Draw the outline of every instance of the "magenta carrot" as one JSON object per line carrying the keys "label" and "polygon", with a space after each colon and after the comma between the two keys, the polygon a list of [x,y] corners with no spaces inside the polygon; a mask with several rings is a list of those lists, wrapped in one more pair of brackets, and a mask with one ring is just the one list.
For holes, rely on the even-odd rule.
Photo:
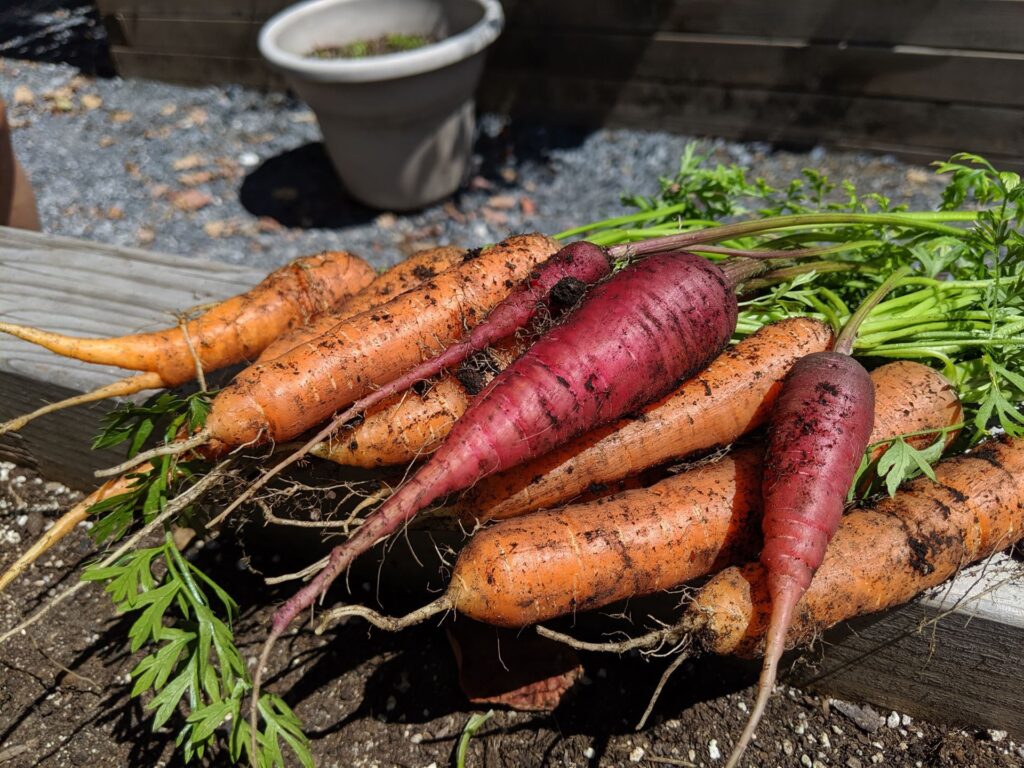
{"label": "magenta carrot", "polygon": [[831,351],[810,354],[797,361],[787,375],[769,421],[762,485],[764,544],[760,559],[765,568],[773,605],[757,699],[745,729],[729,758],[726,768],[737,767],[770,698],[795,608],[824,558],[827,545],[838,528],[853,479],[869,441],[874,422],[875,394],[873,381],[863,366],[849,355],[861,321],[908,270],[899,270],[883,283],[850,318]]}
{"label": "magenta carrot", "polygon": [[467,337],[361,398],[337,415],[302,447],[266,472],[221,512],[211,523],[217,523],[250,498],[271,479],[331,436],[345,423],[381,401],[408,389],[415,384],[460,363],[472,354],[511,335],[528,324],[542,307],[567,302],[574,305],[582,296],[585,287],[607,276],[611,270],[611,262],[603,249],[582,240],[565,247],[530,272],[525,281],[495,307],[482,322],[473,328]]}

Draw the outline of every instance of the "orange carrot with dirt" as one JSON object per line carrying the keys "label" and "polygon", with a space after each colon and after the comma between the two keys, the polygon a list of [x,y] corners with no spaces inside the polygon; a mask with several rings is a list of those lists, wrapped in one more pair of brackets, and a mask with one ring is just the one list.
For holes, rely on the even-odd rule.
{"label": "orange carrot with dirt", "polygon": [[526,340],[514,337],[472,356],[454,373],[445,372],[367,409],[361,421],[339,437],[330,438],[311,449],[311,454],[338,464],[371,468],[392,465],[404,465],[430,454],[440,445],[457,419],[461,417],[475,396],[486,386],[496,373],[508,366],[527,346]]}
{"label": "orange carrot with dirt", "polygon": [[[982,443],[967,453],[947,458],[934,465],[936,480],[921,476],[904,484],[893,497],[883,499],[874,506],[855,509],[845,515],[808,590],[802,595],[786,638],[787,649],[808,643],[837,623],[906,603],[927,589],[939,585],[965,567],[1012,546],[1024,539],[1024,439],[1003,437]],[[759,562],[752,562],[721,570],[697,592],[677,625],[626,641],[631,648],[651,648],[693,635],[700,651],[752,658],[763,653],[772,609],[766,568]],[[583,643],[592,650],[620,650],[623,645]],[[565,637],[546,629],[543,635]]]}
{"label": "orange carrot with dirt", "polygon": [[703,450],[730,443],[764,423],[788,369],[805,354],[830,348],[833,333],[826,325],[809,318],[792,318],[768,325],[727,350],[698,375],[682,384],[676,391],[640,410],[637,417],[621,420],[591,432],[543,456],[477,483],[456,503],[455,509],[466,524],[513,517],[541,508],[550,508],[579,496],[591,485],[610,483],[632,473]]}
{"label": "orange carrot with dirt", "polygon": [[0,331],[42,346],[60,355],[87,362],[143,372],[77,397],[43,407],[32,413],[0,425],[0,434],[18,429],[33,419],[62,408],[117,396],[124,396],[148,389],[177,386],[196,378],[198,366],[204,371],[211,371],[253,358],[283,332],[335,308],[371,283],[375,274],[368,264],[352,254],[338,251],[299,259],[273,272],[250,291],[223,301],[187,323],[168,329],[113,338],[78,338],[0,321]]}
{"label": "orange carrot with dirt", "polygon": [[[699,465],[647,487],[584,503],[502,521],[477,533],[458,556],[447,595],[431,604],[431,612],[454,609],[476,620],[507,627],[521,627],[558,616],[597,608],[617,601],[669,589],[756,554],[760,543],[761,487],[763,444],[747,445],[712,463]],[[936,433],[960,423],[962,412],[954,390],[939,372],[918,363],[899,361],[878,368],[871,374],[879,393],[876,404],[880,427],[872,435],[874,459],[885,449],[885,442],[900,434],[931,432],[907,439],[911,444],[922,446],[934,442]],[[398,629],[412,622],[382,617],[357,605],[331,611],[330,618],[358,614],[385,628]],[[910,386],[918,394],[907,403]],[[414,615],[420,621],[425,615],[423,608]]]}
{"label": "orange carrot with dirt", "polygon": [[513,236],[415,289],[403,293],[383,305],[337,324],[330,332],[275,359],[248,367],[214,398],[204,432],[179,445],[208,442],[212,451],[259,442],[288,440],[317,425],[338,411],[390,382],[451,345],[469,327],[475,326],[536,266],[558,250],[557,244],[543,235]]}
{"label": "orange carrot with dirt", "polygon": [[318,316],[305,324],[289,329],[272,341],[257,358],[257,362],[270,360],[288,352],[299,344],[315,339],[332,329],[340,321],[385,304],[396,296],[419,286],[467,258],[467,251],[453,246],[443,246],[417,252],[375,277],[371,283],[347,300],[334,311]]}

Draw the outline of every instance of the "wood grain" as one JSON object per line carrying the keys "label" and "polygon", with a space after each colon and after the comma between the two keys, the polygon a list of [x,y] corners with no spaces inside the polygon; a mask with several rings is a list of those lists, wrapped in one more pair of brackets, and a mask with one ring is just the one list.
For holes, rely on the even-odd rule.
{"label": "wood grain", "polygon": [[792,684],[812,688],[850,701],[866,701],[883,708],[934,721],[961,725],[969,729],[986,728],[1005,730],[1018,739],[1024,738],[1024,710],[1021,699],[1024,683],[1024,565],[1000,554],[984,565],[972,568],[913,603],[877,616],[865,617],[840,626],[825,635],[817,651],[805,654],[788,681]]}
{"label": "wood grain", "polygon": [[611,32],[513,28],[500,37],[488,60],[493,71],[518,72],[525,80],[527,71],[541,79],[552,76],[623,82],[631,81],[673,83],[836,96],[906,98],[929,102],[950,102],[1024,108],[1024,54],[995,55],[978,52],[852,44],[844,46],[762,38],[688,34],[659,31],[645,37]]}
{"label": "wood grain", "polygon": [[525,78],[521,72],[493,71],[485,81],[478,100],[485,109],[553,119],[551,104],[558,104],[557,117],[564,121],[657,129],[697,135],[776,142],[810,146],[821,144],[838,148],[867,149],[928,157],[933,160],[967,148],[1018,168],[1024,161],[1024,109],[886,98],[850,97],[795,92],[638,81],[627,82],[553,76]]}
{"label": "wood grain", "polygon": [[866,0],[855,2],[840,0],[649,0],[643,3],[617,0],[505,0],[504,5],[510,27],[588,30],[645,35],[658,31],[717,34],[836,43],[868,43],[880,46],[910,45],[993,51],[1024,52],[1024,3],[1019,0]]}
{"label": "wood grain", "polygon": [[[176,312],[236,294],[260,281],[266,271],[167,255],[0,227],[0,316],[4,321],[38,326],[49,330],[85,336],[112,336],[176,325]],[[128,372],[68,360],[10,336],[0,335],[0,421],[15,416],[48,402],[94,388],[123,377]],[[79,488],[92,488],[91,468],[112,464],[111,455],[99,457],[87,450],[102,415],[111,405],[99,405],[52,414],[18,433],[0,438],[0,458],[12,458],[42,469],[48,477]]]}

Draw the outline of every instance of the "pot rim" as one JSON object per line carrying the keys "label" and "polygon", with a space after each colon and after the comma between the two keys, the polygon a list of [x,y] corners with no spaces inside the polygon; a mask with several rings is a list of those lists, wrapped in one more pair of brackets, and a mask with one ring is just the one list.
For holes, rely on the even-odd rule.
{"label": "pot rim", "polygon": [[276,42],[283,30],[296,21],[338,6],[343,6],[355,0],[306,0],[281,11],[266,22],[259,33],[258,46],[261,53],[271,64],[291,75],[316,82],[367,82],[396,79],[439,69],[467,59],[483,50],[495,41],[502,30],[504,22],[503,10],[499,0],[469,0],[483,8],[484,15],[476,24],[457,34],[413,50],[357,59],[340,59],[324,60],[299,55],[283,50]]}

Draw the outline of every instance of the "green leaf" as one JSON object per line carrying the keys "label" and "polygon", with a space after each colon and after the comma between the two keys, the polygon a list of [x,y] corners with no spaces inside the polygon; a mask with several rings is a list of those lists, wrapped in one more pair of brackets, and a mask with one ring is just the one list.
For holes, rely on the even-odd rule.
{"label": "green leaf", "polygon": [[172,582],[144,593],[136,600],[132,608],[144,608],[142,614],[138,617],[129,631],[129,637],[131,641],[131,652],[135,652],[148,640],[158,640],[163,626],[163,620],[164,614],[179,590],[181,585]]}
{"label": "green leaf", "polygon": [[228,700],[222,700],[198,709],[188,715],[187,722],[192,724],[194,729],[190,736],[190,740],[194,742],[205,742],[213,735],[217,727],[224,723],[228,715],[232,713],[232,702]]}
{"label": "green leaf", "polygon": [[189,688],[196,663],[194,656],[179,674],[171,680],[166,685],[148,704],[146,708],[154,710],[152,729],[156,731],[166,723],[175,712],[182,697]]}

